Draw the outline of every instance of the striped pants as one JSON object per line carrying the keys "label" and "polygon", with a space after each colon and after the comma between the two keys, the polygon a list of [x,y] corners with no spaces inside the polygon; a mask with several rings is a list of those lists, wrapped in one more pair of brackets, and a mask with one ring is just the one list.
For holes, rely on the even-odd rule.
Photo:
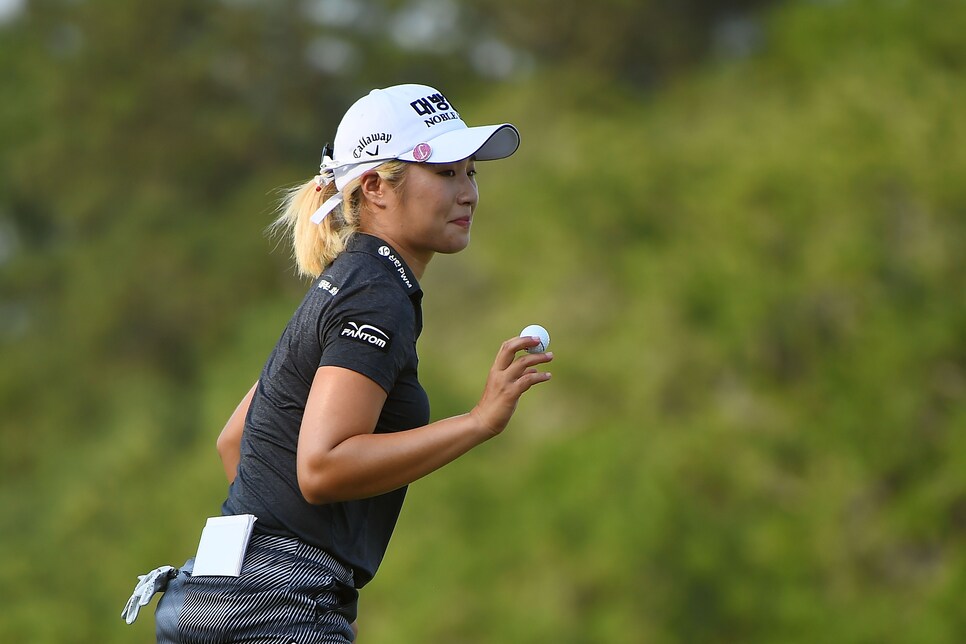
{"label": "striped pants", "polygon": [[256,534],[250,540],[240,577],[193,577],[190,573],[194,560],[189,561],[169,584],[156,609],[157,638],[158,644],[208,644],[238,642],[268,644],[348,643],[355,639],[350,625],[355,619],[358,592],[353,585],[352,572],[323,551],[293,538]]}

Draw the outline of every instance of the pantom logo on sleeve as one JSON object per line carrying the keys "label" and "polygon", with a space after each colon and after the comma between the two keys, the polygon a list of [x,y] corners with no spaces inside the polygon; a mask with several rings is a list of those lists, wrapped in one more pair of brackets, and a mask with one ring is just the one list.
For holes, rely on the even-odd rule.
{"label": "pantom logo on sleeve", "polygon": [[342,337],[354,340],[374,347],[384,352],[388,352],[392,339],[391,334],[384,330],[372,324],[355,320],[345,320],[339,335]]}

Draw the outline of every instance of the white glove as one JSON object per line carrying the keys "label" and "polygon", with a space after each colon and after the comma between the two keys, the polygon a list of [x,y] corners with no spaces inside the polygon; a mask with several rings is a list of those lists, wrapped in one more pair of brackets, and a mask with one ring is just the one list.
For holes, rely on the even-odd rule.
{"label": "white glove", "polygon": [[141,606],[147,605],[155,593],[164,591],[167,587],[169,581],[178,575],[179,571],[171,566],[162,566],[144,575],[139,575],[139,582],[121,614],[127,624],[132,624],[136,619]]}

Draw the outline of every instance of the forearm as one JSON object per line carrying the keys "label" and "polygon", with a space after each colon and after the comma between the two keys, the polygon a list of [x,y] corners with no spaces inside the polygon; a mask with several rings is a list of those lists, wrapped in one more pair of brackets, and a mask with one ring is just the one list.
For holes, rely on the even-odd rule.
{"label": "forearm", "polygon": [[217,440],[217,449],[227,478],[230,484],[234,480],[240,460],[240,444],[249,407],[257,386],[257,382],[243,398],[230,417]]}
{"label": "forearm", "polygon": [[386,433],[373,433],[386,400],[386,392],[372,380],[352,370],[329,366],[319,368],[309,394],[299,436],[297,460],[297,477],[302,494],[309,503],[320,504],[377,496],[409,484],[451,462],[474,447],[501,433],[513,414],[520,396],[532,386],[549,379],[551,374],[539,372],[535,366],[552,361],[552,354],[527,354],[516,358],[517,352],[537,344],[538,338],[516,337],[504,342],[490,371],[482,398],[471,412],[409,430]]}
{"label": "forearm", "polygon": [[399,488],[415,481],[451,462],[494,435],[472,414],[464,414],[435,422],[428,425],[400,432],[379,434],[362,434],[351,436],[314,460],[300,464],[299,479],[303,493],[310,502],[318,504],[376,496]]}

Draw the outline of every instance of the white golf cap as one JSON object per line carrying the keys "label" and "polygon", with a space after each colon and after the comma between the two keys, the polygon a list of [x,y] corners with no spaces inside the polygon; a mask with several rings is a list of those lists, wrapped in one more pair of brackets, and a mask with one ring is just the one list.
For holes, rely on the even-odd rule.
{"label": "white golf cap", "polygon": [[345,114],[336,133],[333,159],[324,152],[319,174],[325,179],[334,179],[339,192],[324,203],[311,218],[318,225],[342,200],[342,191],[349,182],[387,161],[395,159],[412,162],[449,163],[472,157],[479,161],[500,159],[512,155],[520,145],[519,131],[509,123],[495,125],[468,127],[446,97],[436,89],[425,85],[407,84],[374,90],[354,103]]}

